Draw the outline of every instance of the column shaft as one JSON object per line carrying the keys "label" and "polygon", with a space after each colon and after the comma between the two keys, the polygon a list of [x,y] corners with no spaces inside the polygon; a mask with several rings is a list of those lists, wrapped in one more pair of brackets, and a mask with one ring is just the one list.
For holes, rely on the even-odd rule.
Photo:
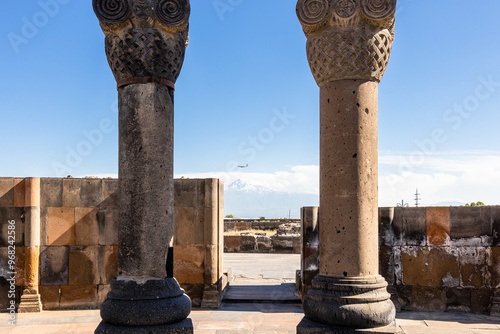
{"label": "column shaft", "polygon": [[131,85],[119,89],[119,185],[120,189],[119,206],[119,274],[123,276],[160,278],[166,278],[166,262],[168,249],[172,242],[174,225],[173,176],[173,157],[174,109],[170,88],[159,84],[150,83]]}
{"label": "column shaft", "polygon": [[320,248],[320,275],[355,277],[378,275],[378,253],[373,251],[378,248],[378,197],[377,186],[378,182],[377,131],[377,91],[378,83],[364,80],[342,80],[329,83],[320,88],[320,167]]}

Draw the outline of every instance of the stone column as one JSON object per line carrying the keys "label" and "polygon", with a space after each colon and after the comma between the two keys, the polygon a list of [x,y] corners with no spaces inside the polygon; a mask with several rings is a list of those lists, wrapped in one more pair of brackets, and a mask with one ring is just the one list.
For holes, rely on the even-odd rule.
{"label": "stone column", "polygon": [[333,327],[345,327],[342,333],[361,329],[367,329],[392,325],[383,330],[394,333],[395,309],[386,288],[388,283],[379,274],[378,251],[378,174],[377,131],[378,85],[387,67],[394,38],[394,28],[396,0],[298,0],[297,14],[307,38],[307,54],[311,70],[320,88],[320,196],[319,254],[320,258],[319,274],[313,281],[313,287],[308,293],[303,303],[306,320],[298,328],[298,333],[306,333],[304,323],[322,328]]}
{"label": "stone column", "polygon": [[19,313],[33,313],[42,311],[42,305],[39,292],[39,276],[40,238],[40,178],[28,178],[24,180],[25,184],[25,273],[25,288],[21,297],[21,301],[18,310]]}
{"label": "stone column", "polygon": [[150,333],[192,333],[192,322],[186,319],[191,309],[191,302],[173,276],[174,190],[173,173],[174,85],[181,71],[188,39],[188,30],[190,10],[189,0],[93,0],[93,7],[106,38],[105,43],[107,59],[117,82],[119,99],[119,237],[118,268],[119,276],[112,281],[111,290],[101,308],[101,316],[103,321],[95,333],[127,332],[124,327],[130,328],[130,333],[139,333],[139,328]]}

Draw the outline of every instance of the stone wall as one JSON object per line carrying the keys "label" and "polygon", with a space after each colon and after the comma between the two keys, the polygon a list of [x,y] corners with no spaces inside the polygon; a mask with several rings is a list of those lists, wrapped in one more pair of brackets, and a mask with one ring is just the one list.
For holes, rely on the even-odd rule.
{"label": "stone wall", "polygon": [[[420,311],[459,311],[488,313],[493,295],[500,290],[500,206],[486,206],[482,207],[439,207],[417,208],[379,208],[380,272],[389,283],[389,290],[398,309]],[[318,253],[313,241],[317,238],[317,226],[313,224],[314,220],[310,218],[312,208],[306,208],[308,213],[303,220],[303,230],[306,231],[301,251],[307,262],[302,264],[301,289],[306,292],[315,273],[310,269],[318,266]]]}
{"label": "stone wall", "polygon": [[233,219],[229,219],[225,218],[224,221],[224,231],[229,232],[236,231],[234,232],[249,230],[253,229],[256,230],[276,230],[280,225],[290,223],[300,223],[300,219],[245,219],[241,219],[237,218]]}
{"label": "stone wall", "polygon": [[[111,280],[117,275],[118,225],[117,199],[118,181],[114,179],[53,179],[45,178],[40,180],[40,210],[41,240],[39,273],[40,292],[44,309],[97,308],[105,299]],[[193,180],[175,180],[175,213],[176,229],[174,253],[174,275],[192,298],[194,306],[215,307],[219,305],[222,295],[223,199],[223,184],[217,179]],[[5,310],[9,274],[7,270],[7,225],[9,220],[16,220],[16,286],[18,303],[20,291],[25,284],[24,271],[24,248],[25,218],[31,209],[24,204],[24,179],[0,178],[0,283],[0,308]]]}
{"label": "stone wall", "polygon": [[289,254],[300,254],[301,250],[300,243],[300,235],[276,235],[270,236],[246,233],[239,235],[228,235],[224,236],[224,252],[231,253],[266,253]]}

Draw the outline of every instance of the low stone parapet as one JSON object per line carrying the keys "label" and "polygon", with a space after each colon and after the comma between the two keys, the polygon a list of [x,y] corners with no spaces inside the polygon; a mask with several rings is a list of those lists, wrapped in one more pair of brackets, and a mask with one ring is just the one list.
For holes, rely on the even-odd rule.
{"label": "low stone parapet", "polygon": [[290,254],[300,254],[300,235],[278,235],[268,236],[248,234],[242,235],[228,235],[224,236],[224,251],[228,253],[267,253]]}

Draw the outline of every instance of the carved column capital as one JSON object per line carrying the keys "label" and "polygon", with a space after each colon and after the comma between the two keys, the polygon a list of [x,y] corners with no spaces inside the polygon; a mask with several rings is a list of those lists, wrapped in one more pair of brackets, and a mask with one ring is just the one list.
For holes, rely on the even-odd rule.
{"label": "carved column capital", "polygon": [[394,36],[394,27],[396,4],[396,0],[299,0],[296,7],[297,15],[307,38],[307,54],[311,70],[319,87],[329,82],[346,79],[360,79],[380,82],[388,65]]}
{"label": "carved column capital", "polygon": [[189,0],[93,0],[93,8],[106,37],[105,44],[107,59],[119,87],[135,83],[157,82],[173,87],[181,71],[188,42],[188,36],[190,9]]}

